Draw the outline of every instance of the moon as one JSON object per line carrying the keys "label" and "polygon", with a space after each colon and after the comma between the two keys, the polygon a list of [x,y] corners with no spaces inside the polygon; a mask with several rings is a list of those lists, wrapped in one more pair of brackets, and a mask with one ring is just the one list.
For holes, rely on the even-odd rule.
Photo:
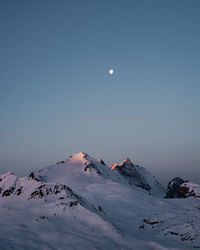
{"label": "moon", "polygon": [[109,69],[109,71],[108,71],[111,76],[114,72],[114,70],[113,69]]}

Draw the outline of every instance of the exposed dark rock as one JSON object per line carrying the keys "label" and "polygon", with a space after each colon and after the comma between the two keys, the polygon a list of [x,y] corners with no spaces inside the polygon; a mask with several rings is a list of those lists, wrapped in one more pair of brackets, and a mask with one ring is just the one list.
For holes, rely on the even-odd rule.
{"label": "exposed dark rock", "polygon": [[42,189],[39,189],[33,192],[32,193],[30,199],[35,198],[42,198],[44,196],[42,191],[40,190]]}
{"label": "exposed dark rock", "polygon": [[145,226],[143,223],[140,227],[139,225],[139,229],[144,229],[144,225]]}
{"label": "exposed dark rock", "polygon": [[45,216],[40,216],[39,218],[43,220],[47,219],[47,217]]}
{"label": "exposed dark rock", "polygon": [[89,171],[91,172],[92,169],[96,169],[94,170],[96,171],[98,175],[102,175],[98,168],[97,168],[95,164],[91,163],[90,163],[86,165],[84,169],[84,171],[90,170]]}
{"label": "exposed dark rock", "polygon": [[189,188],[188,187],[180,186],[178,191],[177,198],[185,198],[189,196],[195,196],[195,193],[193,192],[189,193]]}
{"label": "exposed dark rock", "polygon": [[40,186],[37,189],[32,192],[30,197],[29,198],[29,199],[38,198],[42,198],[46,196],[54,194],[56,195],[60,193],[61,193],[61,191],[65,190],[67,194],[67,197],[71,197],[73,194],[72,190],[68,187],[64,185],[60,184],[44,184]]}
{"label": "exposed dark rock", "polygon": [[89,168],[89,166],[87,164],[84,169],[85,173]]}
{"label": "exposed dark rock", "polygon": [[143,219],[143,221],[147,224],[148,224],[152,225],[162,223],[162,221],[153,221],[149,219]]}
{"label": "exposed dark rock", "polygon": [[64,161],[60,161],[55,164],[62,164],[66,162]]}
{"label": "exposed dark rock", "polygon": [[40,179],[36,178],[33,172],[31,172],[29,176],[30,178],[35,180],[38,181],[42,181]]}
{"label": "exposed dark rock", "polygon": [[182,197],[179,197],[183,195],[180,195],[180,191],[179,193],[181,185],[185,182],[184,180],[178,177],[177,177],[173,179],[169,182],[167,189],[167,193],[165,197],[166,198],[180,198]]}
{"label": "exposed dark rock", "polygon": [[78,201],[72,201],[68,203],[70,207],[77,206],[78,205]]}
{"label": "exposed dark rock", "polygon": [[172,235],[178,235],[180,234],[172,231],[168,232]]}
{"label": "exposed dark rock", "polygon": [[104,161],[101,159],[100,158],[100,163],[104,165],[105,165]]}
{"label": "exposed dark rock", "polygon": [[15,188],[13,187],[11,187],[11,188],[4,191],[2,195],[2,197],[7,196],[9,196],[14,192]]}
{"label": "exposed dark rock", "polygon": [[100,206],[98,206],[98,211],[103,211],[102,207]]}
{"label": "exposed dark rock", "polygon": [[17,189],[16,194],[17,196],[21,194],[23,189],[23,186],[21,186],[21,187]]}
{"label": "exposed dark rock", "polygon": [[69,156],[68,160],[72,158],[74,156],[72,155],[70,156]]}

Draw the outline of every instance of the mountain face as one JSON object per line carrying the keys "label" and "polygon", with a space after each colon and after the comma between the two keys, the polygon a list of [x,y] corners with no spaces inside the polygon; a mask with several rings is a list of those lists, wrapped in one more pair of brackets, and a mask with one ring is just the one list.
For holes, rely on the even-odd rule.
{"label": "mountain face", "polygon": [[137,170],[138,166],[134,165],[130,160],[128,157],[127,159],[122,162],[122,163],[118,165],[116,164],[112,164],[110,167],[110,168],[118,173],[125,178],[126,178],[130,185],[134,185],[143,189],[149,191],[151,190],[151,186],[145,181],[144,176],[140,175],[138,171]]}
{"label": "mountain face", "polygon": [[112,164],[109,168],[102,159],[95,159],[85,153],[81,152],[40,170],[31,172],[29,176],[17,177],[14,173],[9,172],[0,176],[0,249],[138,249],[192,249],[200,246],[200,239],[199,228],[200,224],[199,211],[200,207],[199,186],[188,182],[180,183],[177,179],[169,184],[167,189],[179,186],[179,190],[185,191],[185,197],[192,196],[187,199],[163,199],[165,191],[153,175],[149,173],[146,169],[134,164],[128,158],[119,164]]}
{"label": "mountain face", "polygon": [[[102,159],[96,159],[91,157],[85,153],[81,152],[70,157],[65,161],[61,161],[54,165],[52,165],[39,171],[33,173],[36,179],[54,182],[65,183],[70,183],[69,185],[77,190],[77,191],[82,192],[82,190],[87,188],[91,185],[97,183],[101,183],[109,180],[120,183],[121,185],[128,186],[132,188],[140,188],[146,191],[151,194],[158,196],[163,196],[165,191],[159,182],[148,171],[141,167],[132,163],[128,158],[118,165],[113,163],[109,168]],[[79,186],[73,185],[79,180]],[[70,171],[70,175],[66,174]]]}
{"label": "mountain face", "polygon": [[41,200],[47,202],[48,200],[53,201],[62,200],[62,202],[65,202],[65,205],[69,205],[71,207],[79,204],[86,207],[88,209],[93,212],[97,211],[94,206],[87,201],[85,199],[74,192],[68,187],[66,185],[55,183],[47,183],[36,180],[32,177],[32,173],[30,176],[26,177],[19,178],[12,173],[13,172],[8,172],[7,174],[0,176],[0,193],[1,197],[5,197],[12,196],[9,198],[16,196],[19,200],[23,200],[27,201],[36,199]]}
{"label": "mountain face", "polygon": [[164,192],[164,188],[161,185],[152,174],[142,167],[138,165],[133,164],[129,158],[126,158],[122,163],[118,164],[111,164],[110,169],[117,173],[121,176],[131,185],[136,186],[145,190],[149,192],[149,194],[157,195],[157,196],[161,195],[162,196]]}

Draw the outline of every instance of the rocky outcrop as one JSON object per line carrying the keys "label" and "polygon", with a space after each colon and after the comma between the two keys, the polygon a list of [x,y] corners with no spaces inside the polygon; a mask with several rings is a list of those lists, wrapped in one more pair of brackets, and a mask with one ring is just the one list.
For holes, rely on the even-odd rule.
{"label": "rocky outcrop", "polygon": [[29,178],[37,181],[42,181],[40,179],[35,177],[34,172],[31,172],[29,176]]}
{"label": "rocky outcrop", "polygon": [[167,192],[165,198],[179,198],[179,192],[181,185],[185,182],[182,178],[178,177],[177,177],[173,179],[168,183],[167,190]]}
{"label": "rocky outcrop", "polygon": [[29,199],[33,199],[38,198],[40,199],[49,195],[55,195],[59,194],[63,191],[65,190],[66,191],[68,196],[72,196],[72,190],[66,186],[61,184],[51,184],[45,183],[35,189],[31,194],[29,198]]}
{"label": "rocky outcrop", "polygon": [[190,182],[186,182],[184,183],[180,186],[179,191],[178,198],[184,198],[191,197],[200,198],[200,185]]}
{"label": "rocky outcrop", "polygon": [[169,182],[167,190],[167,194],[166,194],[165,198],[182,198],[193,197],[200,198],[200,185],[187,181],[185,181],[182,179],[178,177],[175,178]]}
{"label": "rocky outcrop", "polygon": [[55,164],[64,164],[66,162],[64,161],[59,161]]}
{"label": "rocky outcrop", "polygon": [[14,193],[17,184],[18,178],[19,177],[15,176],[13,172],[9,172],[7,173],[6,173],[0,176],[0,196],[5,197],[5,196],[9,196]]}

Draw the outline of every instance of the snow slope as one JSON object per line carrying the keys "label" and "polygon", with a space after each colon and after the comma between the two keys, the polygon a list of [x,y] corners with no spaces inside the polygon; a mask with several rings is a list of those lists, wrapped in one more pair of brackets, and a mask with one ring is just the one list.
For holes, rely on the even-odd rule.
{"label": "snow slope", "polygon": [[[157,180],[148,171],[141,167],[132,163],[128,158],[118,165],[114,164],[109,167],[106,165],[102,159],[95,159],[91,157],[86,153],[80,152],[68,158],[66,161],[62,161],[34,173],[35,177],[41,180],[50,181],[66,184],[73,188],[78,192],[85,192],[88,188],[91,193],[90,185],[96,184],[100,184],[104,185],[109,182],[116,182],[122,185],[134,188],[138,187],[149,193],[156,195],[164,196],[165,190]],[[79,185],[75,184],[79,181]],[[123,169],[123,171],[119,170]]]}
{"label": "snow slope", "polygon": [[32,173],[28,176],[19,178],[10,172],[0,176],[0,249],[126,249],[192,249],[200,246],[199,222],[200,200],[193,197],[185,199],[164,199],[164,190],[154,177],[146,170],[134,164],[128,159],[118,165],[106,166],[102,159],[95,159],[81,152],[70,157],[66,160]]}

